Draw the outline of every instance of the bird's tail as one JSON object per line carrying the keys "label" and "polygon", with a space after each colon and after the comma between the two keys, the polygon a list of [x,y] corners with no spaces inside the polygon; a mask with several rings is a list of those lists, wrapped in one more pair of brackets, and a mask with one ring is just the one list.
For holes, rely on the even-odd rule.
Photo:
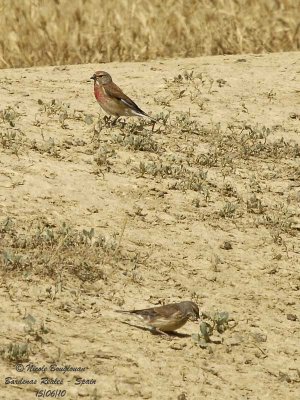
{"label": "bird's tail", "polygon": [[122,310],[115,310],[115,312],[119,313],[128,314],[132,314],[133,312],[134,311]]}
{"label": "bird's tail", "polygon": [[149,115],[147,114],[143,111],[139,109],[140,110],[134,110],[135,115],[138,116],[142,117],[146,117],[150,119],[152,120],[150,121],[157,123],[155,122],[159,122],[158,121]]}
{"label": "bird's tail", "polygon": [[145,113],[144,112],[144,116],[148,117],[148,118],[152,120],[150,121],[157,123],[158,121],[154,118]]}

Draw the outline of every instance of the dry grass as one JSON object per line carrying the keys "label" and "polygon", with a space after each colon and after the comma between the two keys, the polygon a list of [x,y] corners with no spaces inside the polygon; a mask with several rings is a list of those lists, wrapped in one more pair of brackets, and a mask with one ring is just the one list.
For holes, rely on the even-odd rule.
{"label": "dry grass", "polygon": [[103,0],[75,0],[71,2],[66,0],[45,1],[41,0],[2,0],[0,8],[0,68],[19,67],[38,65],[139,60],[154,59],[158,57],[188,57],[204,55],[273,52],[297,50],[300,46],[300,0],[168,0],[164,1],[130,0],[107,1]]}

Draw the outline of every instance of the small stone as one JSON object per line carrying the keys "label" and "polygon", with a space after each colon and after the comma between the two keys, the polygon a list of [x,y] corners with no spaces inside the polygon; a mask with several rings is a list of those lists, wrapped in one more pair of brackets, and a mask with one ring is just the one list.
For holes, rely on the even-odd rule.
{"label": "small stone", "polygon": [[280,381],[283,382],[291,383],[291,379],[289,375],[288,374],[281,371],[279,371],[279,376],[278,376]]}
{"label": "small stone", "polygon": [[181,343],[172,343],[170,347],[175,350],[182,350],[186,345],[187,344]]}
{"label": "small stone", "polygon": [[267,341],[267,335],[261,332],[253,332],[252,335],[253,338],[256,343],[262,343]]}
{"label": "small stone", "polygon": [[300,115],[294,112],[293,112],[289,114],[289,117],[292,119],[300,119]]}
{"label": "small stone", "polygon": [[211,342],[215,344],[221,344],[223,341],[224,340],[220,337],[216,336],[210,336],[210,342]]}
{"label": "small stone", "polygon": [[241,337],[237,336],[236,337],[230,338],[226,341],[226,344],[232,346],[236,346],[240,345],[243,341],[243,339]]}
{"label": "small stone", "polygon": [[297,321],[298,317],[294,314],[287,314],[287,319],[291,321]]}
{"label": "small stone", "polygon": [[87,212],[88,211],[91,213],[98,213],[98,208],[94,206],[90,206],[92,207],[87,208]]}
{"label": "small stone", "polygon": [[225,250],[231,250],[232,248],[232,246],[231,242],[227,241],[223,241],[225,242],[219,247]]}

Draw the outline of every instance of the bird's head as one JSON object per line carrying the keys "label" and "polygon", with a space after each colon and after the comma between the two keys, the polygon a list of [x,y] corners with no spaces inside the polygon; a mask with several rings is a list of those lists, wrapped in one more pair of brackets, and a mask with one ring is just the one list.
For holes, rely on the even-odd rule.
{"label": "bird's head", "polygon": [[90,79],[94,80],[95,84],[97,82],[98,84],[103,85],[108,84],[112,82],[112,78],[111,77],[107,72],[102,71],[98,71],[94,73],[94,74]]}
{"label": "bird's head", "polygon": [[189,301],[185,301],[187,302],[182,302],[182,307],[186,312],[190,319],[194,321],[198,320],[200,318],[200,314],[198,305],[196,303]]}

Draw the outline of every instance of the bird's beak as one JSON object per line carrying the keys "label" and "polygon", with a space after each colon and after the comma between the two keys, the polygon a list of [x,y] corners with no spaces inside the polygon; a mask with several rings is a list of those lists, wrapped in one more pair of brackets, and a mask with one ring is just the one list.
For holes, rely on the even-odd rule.
{"label": "bird's beak", "polygon": [[89,79],[93,80],[96,80],[96,75],[95,74]]}

